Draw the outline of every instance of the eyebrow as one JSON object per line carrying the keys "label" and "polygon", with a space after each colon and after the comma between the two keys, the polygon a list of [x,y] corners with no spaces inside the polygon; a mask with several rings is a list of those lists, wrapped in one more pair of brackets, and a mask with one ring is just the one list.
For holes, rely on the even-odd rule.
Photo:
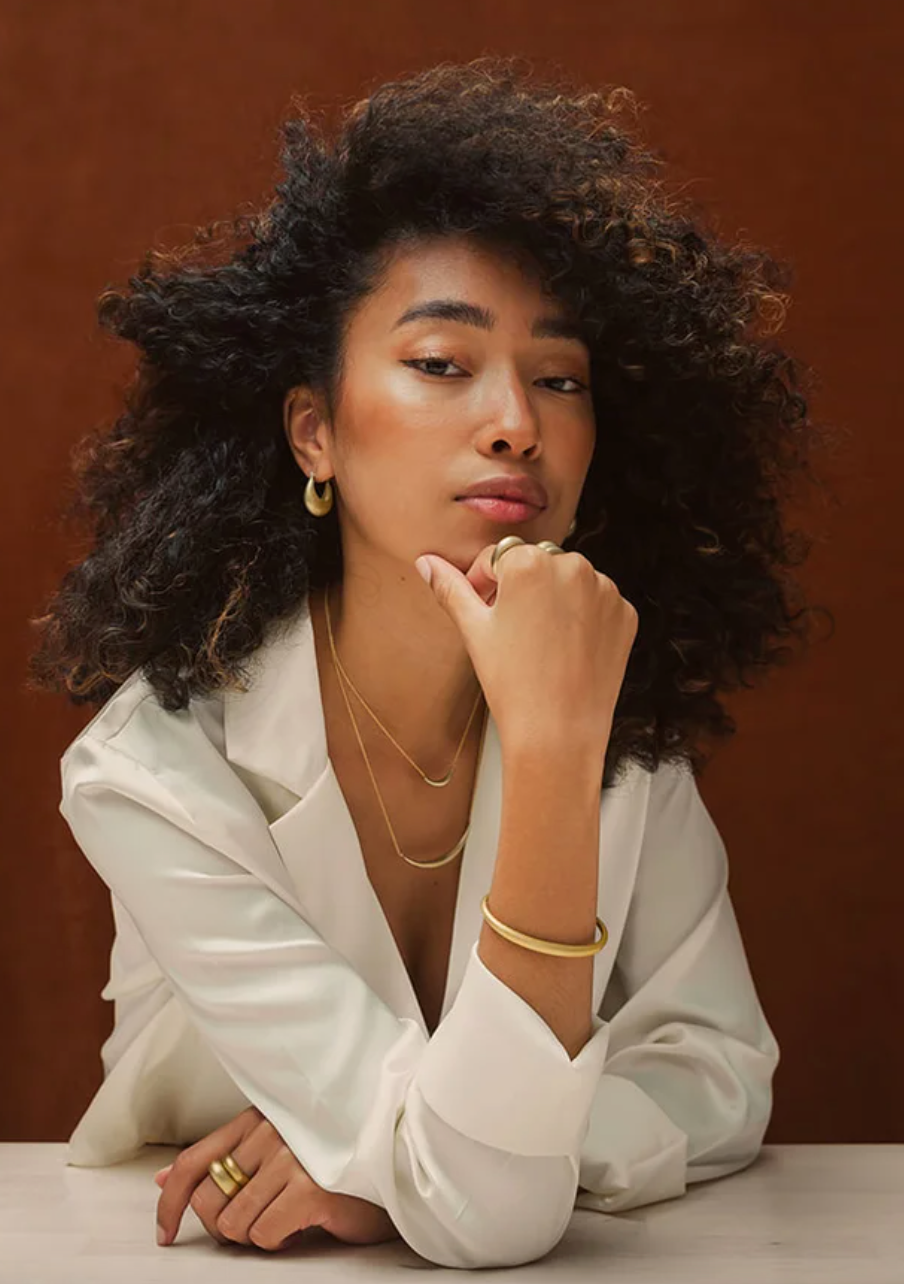
{"label": "eyebrow", "polygon": [[[490,332],[495,326],[496,316],[490,309],[462,300],[446,298],[429,300],[409,307],[394,323],[393,330],[409,323],[426,318],[458,322],[474,326]],[[565,316],[548,315],[539,317],[533,322],[531,336],[537,338],[559,338],[576,340],[586,345],[587,341],[583,328],[577,321]]]}

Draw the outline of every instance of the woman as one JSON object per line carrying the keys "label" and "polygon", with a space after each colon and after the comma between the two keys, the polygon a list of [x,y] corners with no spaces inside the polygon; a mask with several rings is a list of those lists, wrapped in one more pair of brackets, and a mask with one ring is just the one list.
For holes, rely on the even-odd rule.
{"label": "woman", "polygon": [[776,264],[760,251],[724,244],[662,193],[654,159],[619,120],[630,94],[576,94],[522,75],[513,60],[480,59],[385,85],[349,113],[333,146],[303,114],[284,125],[284,179],[267,209],[232,223],[226,255],[204,251],[224,229],[196,238],[199,255],[152,253],[137,276],[99,300],[102,324],[138,346],[142,359],[123,414],[80,461],[81,501],[94,522],[94,544],[50,602],[34,680],[101,708],[62,756],[63,813],[86,856],[109,887],[117,930],[105,996],[115,1002],[115,1028],[103,1048],[104,1082],[70,1140],[70,1164],[114,1164],[152,1141],[187,1147],[159,1177],[161,1242],[171,1242],[189,1204],[215,1239],[277,1249],[313,1225],[353,1244],[400,1236],[422,1256],[449,1267],[512,1265],[540,1258],[560,1240],[575,1205],[615,1212],[683,1194],[690,1183],[735,1172],[755,1160],[770,1117],[778,1047],[757,999],[727,888],[726,850],[697,790],[701,735],[734,731],[716,696],[782,656],[769,639],[804,636],[781,566],[791,563],[777,496],[814,437],[791,359],[756,333],[764,314],[782,313]]}

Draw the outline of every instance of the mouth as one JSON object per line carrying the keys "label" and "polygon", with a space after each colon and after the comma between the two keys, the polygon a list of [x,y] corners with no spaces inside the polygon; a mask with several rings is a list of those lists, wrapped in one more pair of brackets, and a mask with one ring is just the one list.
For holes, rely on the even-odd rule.
{"label": "mouth", "polygon": [[517,523],[529,521],[537,517],[544,510],[541,506],[522,500],[516,500],[493,496],[466,496],[457,498],[457,502],[491,521],[503,523]]}

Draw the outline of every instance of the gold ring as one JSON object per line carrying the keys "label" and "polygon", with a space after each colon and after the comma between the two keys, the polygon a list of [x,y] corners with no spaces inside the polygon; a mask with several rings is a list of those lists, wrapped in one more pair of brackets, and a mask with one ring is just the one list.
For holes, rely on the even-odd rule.
{"label": "gold ring", "polygon": [[[490,568],[495,573],[496,566],[501,557],[512,548],[525,542],[522,538],[515,535],[510,535],[505,537],[496,544],[491,555]],[[566,551],[550,540],[542,540],[537,543],[536,547],[543,549],[552,555],[563,553]]]}
{"label": "gold ring", "polygon": [[221,1160],[215,1159],[209,1165],[207,1171],[222,1193],[229,1199],[233,1198],[243,1186],[250,1181],[250,1177],[238,1164],[231,1154],[227,1154]]}
{"label": "gold ring", "polygon": [[213,1160],[208,1167],[208,1173],[222,1193],[229,1199],[239,1192],[240,1186],[230,1175],[219,1160]]}
{"label": "gold ring", "polygon": [[502,555],[510,549],[525,542],[522,538],[515,535],[509,535],[500,540],[495,546],[491,555],[490,568],[495,572],[496,565]]}
{"label": "gold ring", "polygon": [[238,1164],[231,1153],[222,1157],[221,1162],[223,1166],[236,1183],[241,1187],[245,1185],[250,1181],[250,1177]]}

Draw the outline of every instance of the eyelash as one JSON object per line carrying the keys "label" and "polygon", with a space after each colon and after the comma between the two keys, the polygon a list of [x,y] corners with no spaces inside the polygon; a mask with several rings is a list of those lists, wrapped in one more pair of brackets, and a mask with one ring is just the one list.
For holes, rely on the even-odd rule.
{"label": "eyelash", "polygon": [[[423,365],[433,364],[454,365],[454,360],[441,356],[429,356],[424,358],[405,360],[401,363],[418,369]],[[566,395],[578,395],[586,390],[586,385],[572,376],[550,376],[548,380],[561,381],[568,381],[577,384],[577,388],[572,390],[556,389]],[[431,377],[444,378],[445,376],[426,371],[419,371]]]}

